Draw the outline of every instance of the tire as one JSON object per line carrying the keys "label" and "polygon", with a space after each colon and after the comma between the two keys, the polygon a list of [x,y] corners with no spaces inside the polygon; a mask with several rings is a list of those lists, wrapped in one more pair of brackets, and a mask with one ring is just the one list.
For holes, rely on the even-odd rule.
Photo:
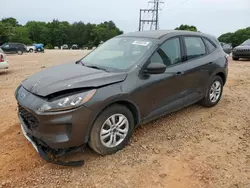
{"label": "tire", "polygon": [[239,60],[239,58],[233,56],[232,59],[235,61]]}
{"label": "tire", "polygon": [[29,52],[32,53],[33,53],[33,49],[29,49]]}
{"label": "tire", "polygon": [[39,52],[42,50],[39,48],[36,50]]}
{"label": "tire", "polygon": [[[209,85],[206,92],[205,96],[200,102],[202,106],[207,107],[215,107],[213,106],[217,105],[221,98],[223,91],[223,84],[224,86],[222,78],[219,76],[215,76],[211,81],[209,84]],[[216,87],[215,86],[215,84],[219,84],[220,86],[220,92],[219,94],[218,93],[219,89],[215,89],[212,91],[212,88]],[[214,96],[214,98],[212,98],[209,96],[213,94],[210,92],[213,92],[214,94],[217,93],[218,95],[215,95]]]}
{"label": "tire", "polygon": [[23,51],[19,50],[17,52],[18,55],[22,55],[23,53]]}
{"label": "tire", "polygon": [[[133,133],[134,127],[134,118],[130,110],[124,106],[116,104],[111,106],[106,109],[98,116],[93,125],[92,129],[90,133],[89,146],[96,152],[102,155],[109,155],[115,153],[120,150],[121,150],[126,146],[130,139]],[[121,124],[120,129],[118,129],[128,133],[123,133],[124,138],[118,137],[120,136],[116,134],[121,134],[121,132],[117,131],[117,133],[113,133],[113,134],[117,135],[115,137],[117,142],[115,143],[118,145],[112,145],[114,146],[109,145],[110,140],[111,140],[111,144],[113,143],[114,144],[111,139],[112,136],[106,136],[108,135],[112,135],[112,129],[110,127],[106,122],[114,115],[117,115],[114,122],[118,123],[118,119],[117,119],[120,114],[120,118],[125,117],[125,121],[123,121],[128,123]],[[104,139],[101,139],[101,130],[106,131],[106,133],[102,135],[108,137]],[[112,120],[110,123],[112,124]],[[116,139],[119,138],[119,140]]]}

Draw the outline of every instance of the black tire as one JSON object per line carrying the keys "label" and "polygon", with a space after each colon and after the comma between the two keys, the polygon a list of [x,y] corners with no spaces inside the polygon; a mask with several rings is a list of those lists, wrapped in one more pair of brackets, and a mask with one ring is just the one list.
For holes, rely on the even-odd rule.
{"label": "black tire", "polygon": [[[222,78],[219,76],[215,76],[210,82],[207,89],[205,96],[200,102],[201,105],[205,107],[215,107],[213,106],[217,105],[221,98],[223,92],[223,88],[224,84]],[[221,90],[219,98],[214,102],[211,101],[210,97],[210,93],[212,85],[216,82],[217,81],[219,81],[220,82]]]}
{"label": "black tire", "polygon": [[[98,116],[93,125],[92,129],[90,133],[90,138],[88,143],[91,148],[96,152],[102,155],[109,155],[115,153],[120,150],[121,150],[126,146],[130,139],[133,133],[134,129],[134,118],[130,110],[124,106],[116,104],[111,106],[106,109]],[[128,132],[124,139],[120,144],[115,147],[107,147],[103,145],[100,137],[100,133],[102,126],[108,118],[115,114],[120,114],[124,115],[127,119],[129,124],[128,128],[129,126]]]}
{"label": "black tire", "polygon": [[232,59],[235,61],[239,60],[239,58],[233,56]]}
{"label": "black tire", "polygon": [[33,49],[29,49],[29,52],[32,53],[33,53]]}
{"label": "black tire", "polygon": [[19,50],[17,52],[18,55],[22,55],[23,53],[23,51]]}

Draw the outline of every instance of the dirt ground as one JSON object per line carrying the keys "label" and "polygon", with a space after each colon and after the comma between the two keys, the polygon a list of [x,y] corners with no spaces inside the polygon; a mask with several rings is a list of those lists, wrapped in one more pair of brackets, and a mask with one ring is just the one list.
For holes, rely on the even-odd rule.
{"label": "dirt ground", "polygon": [[151,187],[156,188],[160,187],[175,188],[194,188],[198,187],[205,188],[250,188],[250,70],[250,61],[229,61],[229,75],[221,102],[214,108],[207,109],[197,105],[191,106],[136,129],[130,144],[123,150],[113,155],[104,157],[99,156],[87,148],[84,153],[76,154],[74,158],[86,160],[86,165],[76,168],[68,167],[62,167],[50,164],[42,160],[22,134],[17,116],[17,107],[14,95],[15,88],[28,76],[45,68],[58,64],[77,60],[84,55],[85,51],[48,51],[43,54],[32,54],[7,56],[11,66],[9,71],[0,71],[0,187],[113,187],[118,188]]}

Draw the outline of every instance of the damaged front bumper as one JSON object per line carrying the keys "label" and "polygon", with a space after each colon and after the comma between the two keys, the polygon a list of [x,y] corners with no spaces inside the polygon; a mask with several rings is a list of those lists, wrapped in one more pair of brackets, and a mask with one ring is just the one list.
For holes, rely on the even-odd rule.
{"label": "damaged front bumper", "polygon": [[73,161],[67,162],[61,161],[57,159],[59,156],[63,156],[67,154],[80,148],[80,147],[68,149],[61,149],[55,150],[51,148],[44,143],[40,140],[34,137],[33,137],[26,132],[23,124],[21,124],[21,127],[23,134],[26,138],[32,145],[37,152],[39,153],[40,157],[44,159],[46,161],[55,164],[65,166],[80,166],[84,164],[84,160],[77,161]]}

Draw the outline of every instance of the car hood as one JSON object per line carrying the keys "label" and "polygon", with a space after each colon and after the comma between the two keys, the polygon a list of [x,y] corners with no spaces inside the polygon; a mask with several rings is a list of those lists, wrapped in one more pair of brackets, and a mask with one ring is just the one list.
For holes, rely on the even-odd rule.
{"label": "car hood", "polygon": [[100,87],[102,86],[120,82],[126,79],[127,73],[125,72],[104,72],[106,71],[85,67],[80,64],[70,63],[53,67],[44,70],[29,77],[22,82],[21,85],[30,92],[40,96],[44,97],[57,92],[61,91],[74,89],[93,88]]}
{"label": "car hood", "polygon": [[240,46],[242,45],[236,47],[233,49],[250,49],[250,46]]}

